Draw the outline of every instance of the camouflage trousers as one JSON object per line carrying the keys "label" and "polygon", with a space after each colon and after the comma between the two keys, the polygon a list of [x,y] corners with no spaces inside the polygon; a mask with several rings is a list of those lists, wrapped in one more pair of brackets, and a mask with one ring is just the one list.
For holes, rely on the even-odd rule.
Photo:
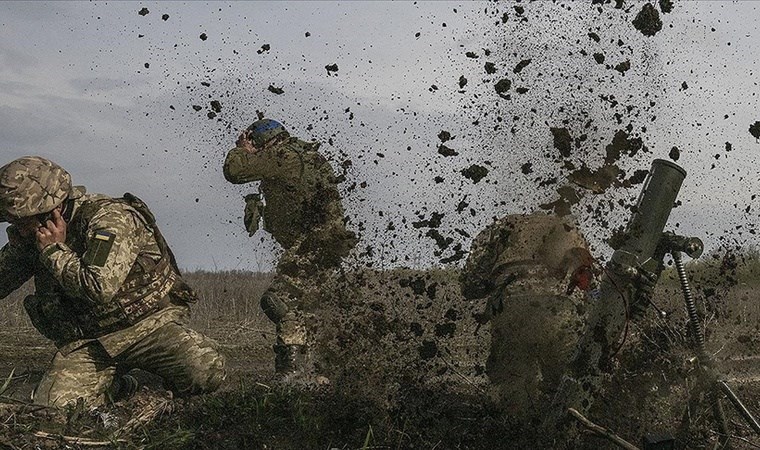
{"label": "camouflage trousers", "polygon": [[[304,267],[304,263],[295,252],[286,252],[278,263],[277,272],[270,286],[262,298],[281,302],[281,312],[273,315],[266,313],[276,326],[277,338],[277,345],[306,345],[308,341],[308,324],[320,302],[322,294],[321,288],[330,276],[330,271],[321,269],[317,267]],[[267,311],[262,301],[262,307]]]}
{"label": "camouflage trousers", "polygon": [[494,394],[511,414],[521,417],[528,417],[545,403],[549,395],[558,387],[561,377],[568,365],[583,326],[583,318],[578,312],[577,307],[580,295],[566,296],[546,294],[509,295],[491,300],[495,307],[491,322],[492,343],[485,370],[494,388]]}
{"label": "camouflage trousers", "polygon": [[62,407],[81,398],[89,405],[96,406],[106,402],[117,377],[135,368],[144,370],[160,376],[164,379],[165,386],[179,396],[213,391],[219,387],[225,378],[225,359],[218,351],[216,342],[178,322],[169,322],[138,341],[115,357],[110,356],[98,341],[92,341],[67,354],[57,352],[34,393],[34,404]]}
{"label": "camouflage trousers", "polygon": [[340,267],[341,260],[355,244],[354,238],[341,242],[339,252],[329,246],[333,243],[306,235],[282,255],[276,268],[276,274],[270,286],[262,297],[261,306],[265,313],[276,325],[277,345],[309,345],[309,335],[313,334],[315,323],[315,313],[325,301],[336,301],[335,296],[342,293],[330,288],[336,285],[335,281],[344,275]]}

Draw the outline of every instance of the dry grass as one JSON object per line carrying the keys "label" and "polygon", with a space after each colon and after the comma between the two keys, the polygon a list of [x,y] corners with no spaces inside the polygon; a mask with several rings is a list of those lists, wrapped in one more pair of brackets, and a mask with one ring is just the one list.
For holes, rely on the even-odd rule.
{"label": "dry grass", "polygon": [[[271,348],[273,327],[259,309],[258,300],[273,276],[247,272],[188,272],[187,279],[202,299],[194,308],[193,327],[217,339],[228,357],[232,380],[220,393],[177,403],[173,411],[143,426],[119,445],[124,448],[316,448],[518,448],[530,440],[529,432],[512,422],[489,398],[483,368],[490,340],[489,326],[478,327],[471,314],[482,311],[482,302],[467,302],[459,295],[456,269],[421,271],[403,269],[376,271],[366,269],[348,273],[347,286],[323,286],[328,295],[321,311],[327,316],[320,331],[328,358],[332,385],[328,390],[310,391],[280,385],[272,381]],[[656,302],[666,317],[650,312],[645,320],[631,327],[615,378],[589,417],[635,443],[648,432],[672,432],[679,422],[684,400],[694,381],[683,302],[675,280],[667,273],[656,293]],[[760,411],[760,395],[754,377],[760,340],[757,336],[760,311],[753,269],[741,266],[737,266],[738,281],[729,283],[715,266],[692,265],[693,286],[708,334],[708,344],[731,379],[743,379],[739,394],[753,411]],[[33,374],[42,370],[53,349],[31,329],[21,306],[22,292],[0,303],[0,385],[15,367],[14,383],[33,383]],[[46,431],[40,419],[26,424],[16,412],[12,421],[0,426],[0,442],[23,447],[30,442],[17,434]],[[66,426],[95,440],[106,440],[114,432],[90,426]],[[715,440],[704,414],[693,448],[699,448]],[[580,448],[601,448],[598,440],[587,438]],[[740,426],[736,428],[737,437],[752,439]],[[736,438],[736,448],[744,448],[741,439]],[[741,421],[730,411],[732,421]]]}
{"label": "dry grass", "polygon": [[260,324],[268,321],[259,307],[259,299],[272,280],[272,274],[239,271],[213,272],[198,271],[186,273],[185,279],[195,290],[201,299],[193,308],[192,325],[200,329],[212,329],[217,323],[248,324]]}

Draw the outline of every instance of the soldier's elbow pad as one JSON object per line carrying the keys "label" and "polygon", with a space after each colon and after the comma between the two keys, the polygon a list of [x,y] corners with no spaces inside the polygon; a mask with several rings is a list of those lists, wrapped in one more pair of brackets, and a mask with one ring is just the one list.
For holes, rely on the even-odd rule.
{"label": "soldier's elbow pad", "polygon": [[236,178],[237,180],[236,174],[233,174],[228,163],[226,161],[223,166],[223,173],[224,177],[228,182],[232,183],[236,183]]}
{"label": "soldier's elbow pad", "polygon": [[233,149],[228,154],[223,165],[223,175],[228,182],[235,184],[241,184],[248,181],[245,172],[246,165],[240,153],[243,150]]}

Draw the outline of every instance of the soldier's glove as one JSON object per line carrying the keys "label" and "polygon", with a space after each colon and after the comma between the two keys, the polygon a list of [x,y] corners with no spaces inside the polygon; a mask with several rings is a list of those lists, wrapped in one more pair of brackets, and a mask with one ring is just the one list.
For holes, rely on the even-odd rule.
{"label": "soldier's glove", "polygon": [[264,204],[259,194],[250,194],[245,196],[246,205],[244,211],[244,225],[250,236],[253,236],[259,228],[260,219],[263,212]]}

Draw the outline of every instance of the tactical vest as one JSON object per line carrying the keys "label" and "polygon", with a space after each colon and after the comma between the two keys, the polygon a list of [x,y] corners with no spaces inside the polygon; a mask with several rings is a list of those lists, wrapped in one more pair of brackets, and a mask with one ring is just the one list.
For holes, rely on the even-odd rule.
{"label": "tactical vest", "polygon": [[[79,298],[72,298],[62,295],[29,296],[24,302],[33,324],[42,334],[61,345],[74,340],[96,338],[135,324],[146,317],[171,304],[188,304],[197,301],[197,295],[182,279],[173,254],[155,223],[155,218],[146,205],[132,194],[126,193],[123,198],[108,198],[84,201],[70,224],[70,232],[79,234],[81,242],[86,242],[87,225],[98,212],[108,204],[125,203],[137,211],[152,231],[161,253],[161,258],[157,261],[145,254],[138,254],[137,258],[120,289],[108,303],[102,304]],[[85,248],[71,248],[81,257]]]}

